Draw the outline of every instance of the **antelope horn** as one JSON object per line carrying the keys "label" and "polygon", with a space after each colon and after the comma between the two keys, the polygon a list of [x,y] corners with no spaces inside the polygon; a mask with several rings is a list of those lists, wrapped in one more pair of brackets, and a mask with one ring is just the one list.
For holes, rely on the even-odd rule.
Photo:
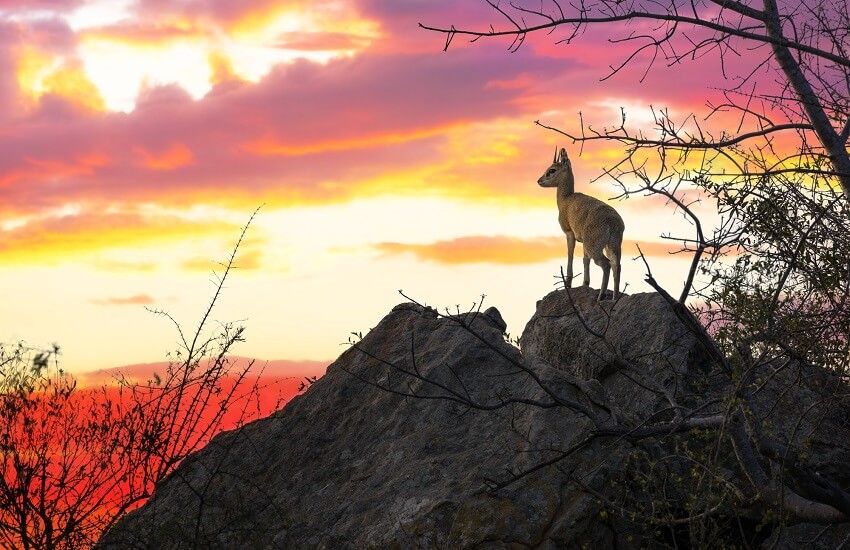
{"label": "antelope horn", "polygon": [[553,158],[553,164],[557,162],[558,160],[558,148],[556,144],[554,155]]}

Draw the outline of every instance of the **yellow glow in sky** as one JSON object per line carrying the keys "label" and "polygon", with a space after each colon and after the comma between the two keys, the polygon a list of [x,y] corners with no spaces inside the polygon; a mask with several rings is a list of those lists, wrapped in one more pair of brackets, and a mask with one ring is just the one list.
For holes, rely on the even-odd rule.
{"label": "yellow glow in sky", "polygon": [[90,80],[84,69],[78,61],[68,60],[58,57],[53,57],[39,52],[33,48],[26,48],[20,53],[17,64],[17,75],[18,85],[33,102],[37,101],[39,97],[49,93],[63,97],[87,108],[95,110],[102,110],[105,106],[104,100],[95,84]]}
{"label": "yellow glow in sky", "polygon": [[194,43],[180,42],[157,47],[123,44],[113,41],[89,39],[80,46],[80,54],[90,78],[100,91],[109,110],[129,112],[134,108],[138,94],[146,86],[170,84],[178,84],[197,100],[209,91],[212,72],[208,60],[207,50]]}
{"label": "yellow glow in sky", "polygon": [[[72,29],[79,32],[81,38],[73,59],[32,48],[18,56],[17,79],[21,89],[35,99],[46,93],[58,93],[90,108],[128,112],[133,110],[139,93],[149,86],[177,84],[197,100],[203,97],[216,82],[216,66],[211,60],[229,63],[234,75],[242,79],[257,82],[276,64],[302,59],[324,63],[336,57],[353,55],[378,36],[377,24],[360,18],[343,4],[329,4],[320,9],[306,5],[275,6],[274,11],[251,13],[229,27],[209,21],[172,20],[153,24],[135,21],[132,0],[91,0],[64,17]],[[121,35],[120,27],[133,28],[153,30],[149,39]],[[352,37],[335,44],[334,37]],[[167,36],[170,29],[175,36]]]}
{"label": "yellow glow in sky", "polygon": [[[636,93],[594,93],[591,83],[551,100],[544,84],[570,80],[572,65],[520,53],[494,57],[486,47],[443,54],[441,39],[427,47],[412,22],[408,34],[405,9],[373,9],[374,22],[355,12],[352,3],[332,0],[218,4],[203,2],[152,3],[147,13],[136,0],[88,0],[69,15],[57,8],[49,21],[32,11],[20,21],[23,35],[8,82],[19,84],[23,106],[0,131],[9,161],[0,167],[0,190],[8,200],[0,225],[0,295],[6,322],[0,329],[7,342],[22,338],[38,346],[55,340],[64,348],[63,366],[79,371],[161,360],[177,341],[171,324],[146,312],[143,305],[166,310],[191,331],[209,301],[216,277],[252,211],[264,202],[245,238],[213,320],[223,322],[245,320],[247,343],[236,352],[267,359],[333,359],[350,332],[366,330],[403,299],[397,289],[437,307],[468,307],[483,294],[501,310],[513,335],[519,334],[539,299],[555,287],[557,270],[566,260],[566,242],[558,223],[554,191],[536,185],[556,145],[570,147],[579,191],[607,200],[619,194],[611,179],[596,179],[619,152],[588,144],[584,151],[534,124],[534,119],[573,130],[579,110],[611,124],[619,121],[618,104],[639,116],[647,113]],[[626,221],[622,277],[630,292],[646,290],[635,241],[650,242],[656,277],[676,291],[687,265],[668,257],[659,232],[690,236],[693,229],[660,202],[637,198],[613,203]],[[161,85],[175,85],[222,117],[174,116],[170,96],[148,109],[135,109],[141,93]],[[296,82],[263,76],[293,60],[309,60],[319,78]],[[39,109],[53,94],[72,101],[75,110]],[[217,83],[240,82],[208,96]],[[327,63],[351,55],[352,63]],[[73,32],[55,23],[63,17]]]}

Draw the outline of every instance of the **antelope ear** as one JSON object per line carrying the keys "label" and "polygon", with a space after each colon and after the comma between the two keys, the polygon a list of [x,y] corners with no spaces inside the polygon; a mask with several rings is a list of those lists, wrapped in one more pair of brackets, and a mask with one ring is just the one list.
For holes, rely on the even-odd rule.
{"label": "antelope ear", "polygon": [[568,156],[566,151],[565,148],[561,148],[560,151],[560,163],[564,163],[568,162]]}

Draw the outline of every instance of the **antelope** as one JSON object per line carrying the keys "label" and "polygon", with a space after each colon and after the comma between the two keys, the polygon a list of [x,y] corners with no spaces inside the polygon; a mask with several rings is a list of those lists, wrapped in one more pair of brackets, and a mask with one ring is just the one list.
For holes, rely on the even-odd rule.
{"label": "antelope", "polygon": [[593,197],[574,191],[574,177],[570,161],[563,147],[558,154],[557,149],[552,163],[538,180],[540,187],[557,187],[558,221],[567,238],[568,256],[567,272],[565,284],[567,288],[571,287],[573,275],[573,260],[576,241],[583,243],[584,258],[583,286],[590,286],[589,266],[591,258],[604,271],[598,301],[605,300],[610,273],[613,267],[613,300],[618,300],[621,265],[621,246],[625,226],[621,217],[613,207]]}

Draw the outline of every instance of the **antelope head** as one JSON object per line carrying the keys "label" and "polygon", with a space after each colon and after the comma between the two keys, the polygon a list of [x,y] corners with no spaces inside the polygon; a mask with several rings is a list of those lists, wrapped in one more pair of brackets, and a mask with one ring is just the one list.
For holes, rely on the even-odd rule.
{"label": "antelope head", "polygon": [[572,176],[571,164],[565,149],[561,148],[559,153],[557,146],[553,158],[552,163],[538,180],[538,184],[542,187],[556,187],[563,178]]}

